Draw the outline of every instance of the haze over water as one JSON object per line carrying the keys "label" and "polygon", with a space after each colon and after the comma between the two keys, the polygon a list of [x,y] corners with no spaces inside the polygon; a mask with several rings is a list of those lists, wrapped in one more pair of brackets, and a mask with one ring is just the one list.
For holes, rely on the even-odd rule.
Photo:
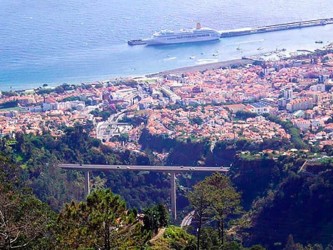
{"label": "haze over water", "polygon": [[[255,1],[233,0],[182,0],[166,0],[162,1],[150,0],[137,1],[127,0],[69,0],[65,1],[47,0],[28,1],[24,0],[0,0],[0,90],[29,88],[40,86],[44,83],[53,84],[86,82],[120,76],[145,74],[180,67],[239,58],[246,55],[251,55],[283,48],[290,50],[305,49],[314,49],[333,41],[333,25],[222,39],[218,42],[152,47],[136,46],[132,47],[127,45],[127,40],[147,37],[162,29],[171,29],[175,30],[194,27],[196,22],[200,21],[202,25],[219,30],[259,26],[295,21],[333,17],[333,0],[310,1],[306,0],[259,0]],[[324,41],[321,45],[315,44],[316,39]]]}

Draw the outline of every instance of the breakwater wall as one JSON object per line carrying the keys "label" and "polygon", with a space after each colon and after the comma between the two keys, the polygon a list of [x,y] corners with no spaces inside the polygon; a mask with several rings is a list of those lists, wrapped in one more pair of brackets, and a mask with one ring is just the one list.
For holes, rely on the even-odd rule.
{"label": "breakwater wall", "polygon": [[259,27],[249,28],[245,28],[229,30],[224,30],[220,31],[221,33],[221,38],[249,35],[254,34],[271,32],[278,31],[296,29],[306,28],[309,27],[322,26],[324,25],[333,24],[333,18],[327,18],[325,19],[320,19],[304,21],[285,23],[281,24],[271,25]]}

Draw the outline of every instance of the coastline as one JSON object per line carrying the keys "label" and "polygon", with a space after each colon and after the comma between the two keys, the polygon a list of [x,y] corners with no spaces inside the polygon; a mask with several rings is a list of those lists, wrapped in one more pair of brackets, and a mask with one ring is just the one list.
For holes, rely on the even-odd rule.
{"label": "coastline", "polygon": [[[267,52],[263,54],[257,54],[249,57],[245,57],[237,59],[228,60],[211,63],[207,63],[177,68],[151,73],[136,75],[130,75],[118,76],[107,78],[102,78],[96,77],[96,79],[91,80],[81,81],[77,80],[76,82],[68,82],[68,84],[73,85],[79,85],[83,83],[88,85],[99,82],[100,83],[105,83],[115,81],[121,79],[139,79],[146,78],[163,77],[167,75],[188,73],[209,70],[218,69],[226,67],[238,67],[243,66],[249,64],[253,64],[254,61],[259,60],[263,60],[260,56],[267,54],[274,54],[285,50],[277,50],[275,51]],[[321,48],[314,51],[306,50],[288,51],[288,58],[296,57],[298,52],[302,52],[301,54],[305,52],[309,54],[316,53],[316,51],[332,51],[333,47],[333,43],[329,43],[329,44]],[[20,92],[30,90],[35,90],[41,87],[41,83],[40,86],[36,87],[28,86],[13,90],[12,91],[16,92]],[[62,85],[61,83],[54,83],[50,84],[46,84],[48,88],[55,88]],[[0,86],[0,91],[11,91],[9,90],[1,90]],[[287,58],[281,58],[282,60]]]}
{"label": "coastline", "polygon": [[333,51],[333,42],[331,42],[322,48],[316,49],[312,51],[307,49],[298,49],[295,51],[288,51],[284,49],[277,50],[245,57],[239,59],[235,59],[203,64],[184,67],[167,70],[145,75],[147,77],[162,77],[166,75],[173,74],[179,74],[193,72],[209,70],[217,69],[225,67],[229,67],[233,66],[237,67],[246,65],[251,64],[256,61],[265,61],[264,56],[267,61],[267,55],[271,56],[271,55],[277,54],[281,52],[285,54],[283,58],[281,57],[277,60],[281,60],[295,58],[298,56],[306,54],[315,54],[316,52]]}
{"label": "coastline", "polygon": [[[99,82],[104,83],[116,80],[117,79],[134,79],[147,78],[162,77],[166,75],[173,74],[179,74],[191,72],[210,70],[226,67],[236,66],[237,67],[253,63],[254,61],[253,59],[249,59],[239,58],[241,59],[236,59],[216,62],[212,63],[208,63],[197,65],[182,67],[153,73],[138,75],[119,76],[108,79],[104,79],[88,81],[77,83],[67,83],[73,85],[79,85],[83,83],[88,84]],[[33,90],[40,88],[42,86],[36,87],[32,87],[27,86],[26,88],[22,88],[13,90],[13,92],[20,92],[24,91]],[[48,84],[48,88],[55,88],[62,85],[61,83],[54,83]],[[6,90],[0,90],[1,91],[8,91]]]}
{"label": "coastline", "polygon": [[171,74],[178,74],[194,72],[201,71],[217,69],[225,67],[237,66],[236,67],[254,63],[254,60],[241,58],[242,59],[236,59],[217,62],[190,66],[178,68],[157,72],[158,73],[147,74],[146,77],[160,77]]}

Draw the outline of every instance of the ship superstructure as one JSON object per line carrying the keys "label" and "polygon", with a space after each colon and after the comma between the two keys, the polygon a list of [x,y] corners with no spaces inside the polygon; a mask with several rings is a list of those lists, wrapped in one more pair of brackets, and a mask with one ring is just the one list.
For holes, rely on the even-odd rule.
{"label": "ship superstructure", "polygon": [[197,25],[195,29],[183,29],[179,31],[175,32],[176,31],[163,30],[159,32],[156,32],[151,38],[142,40],[148,45],[152,45],[175,44],[182,43],[197,42],[210,41],[219,39],[221,35],[218,31],[209,28],[201,27],[200,23],[197,23]]}

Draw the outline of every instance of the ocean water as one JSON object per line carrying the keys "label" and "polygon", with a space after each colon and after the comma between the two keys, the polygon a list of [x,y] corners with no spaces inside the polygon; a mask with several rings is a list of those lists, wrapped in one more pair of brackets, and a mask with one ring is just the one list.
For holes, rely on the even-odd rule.
{"label": "ocean water", "polygon": [[[301,0],[258,0],[254,1],[234,0],[166,0],[162,1],[150,0],[135,1],[131,0],[68,0],[64,1],[50,0],[0,0],[0,90],[31,88],[40,86],[45,83],[52,85],[64,83],[77,83],[108,79],[121,76],[146,74],[174,68],[238,58],[245,56],[283,48],[290,50],[317,48],[333,41],[333,25],[222,39],[218,42],[151,47],[137,46],[132,47],[127,45],[127,40],[150,37],[156,30],[171,29],[192,28],[198,20],[205,26],[219,30],[258,26],[295,21],[333,17],[333,0],[319,0],[315,1]],[[324,44],[315,44],[315,40],[322,40]]]}

